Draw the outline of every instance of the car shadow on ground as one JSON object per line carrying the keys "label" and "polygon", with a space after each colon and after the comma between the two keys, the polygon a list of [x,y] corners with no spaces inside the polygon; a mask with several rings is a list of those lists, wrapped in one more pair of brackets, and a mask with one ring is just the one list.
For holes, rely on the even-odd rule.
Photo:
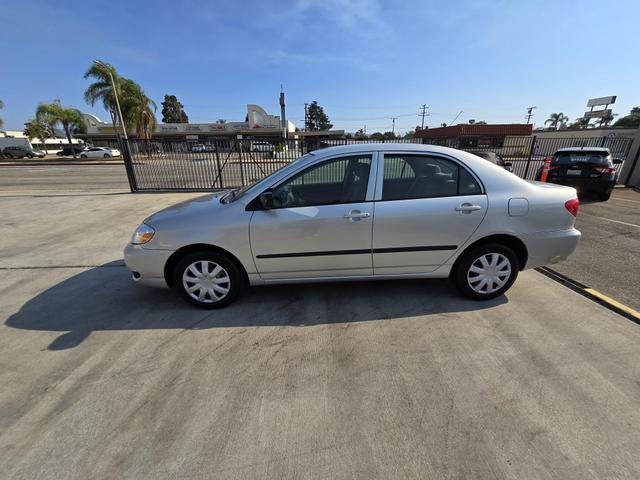
{"label": "car shadow on ground", "polygon": [[111,330],[169,329],[202,329],[243,327],[310,326],[324,324],[358,322],[443,314],[491,308],[509,301],[504,295],[490,301],[478,302],[465,299],[459,295],[448,281],[443,279],[307,284],[252,287],[245,295],[226,308],[217,310],[203,310],[190,306],[173,290],[148,288],[133,283],[121,260],[82,272],[51,287],[29,300],[5,322],[7,326],[19,329],[64,332],[49,345],[49,350],[61,350],[76,347],[94,331]]}

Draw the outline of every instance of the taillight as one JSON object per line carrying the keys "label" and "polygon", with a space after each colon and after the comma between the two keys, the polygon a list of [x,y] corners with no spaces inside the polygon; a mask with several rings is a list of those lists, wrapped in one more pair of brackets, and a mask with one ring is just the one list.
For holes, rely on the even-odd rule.
{"label": "taillight", "polygon": [[575,217],[577,217],[579,206],[579,200],[578,198],[574,198],[565,202],[565,208]]}
{"label": "taillight", "polygon": [[598,167],[593,167],[593,170],[601,174],[608,173],[613,173],[615,172],[615,168],[611,167],[601,166],[596,166]]}

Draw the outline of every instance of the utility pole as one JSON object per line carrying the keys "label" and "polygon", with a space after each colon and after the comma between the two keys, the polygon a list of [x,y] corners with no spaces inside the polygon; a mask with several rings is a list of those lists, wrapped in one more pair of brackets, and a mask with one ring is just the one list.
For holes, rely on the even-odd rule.
{"label": "utility pole", "polygon": [[306,133],[307,129],[308,111],[308,103],[305,103],[304,106],[304,130]]}
{"label": "utility pole", "polygon": [[392,120],[392,132],[395,136],[395,122],[397,119],[397,117],[393,117],[391,118]]}
{"label": "utility pole", "polygon": [[531,123],[530,122],[531,117],[534,115],[532,111],[538,107],[533,106],[527,108],[527,124]]}
{"label": "utility pole", "polygon": [[420,108],[421,112],[419,114],[421,117],[421,129],[424,129],[424,124],[425,116],[429,116],[429,113],[427,112],[428,106],[425,105],[427,104],[423,104]]}

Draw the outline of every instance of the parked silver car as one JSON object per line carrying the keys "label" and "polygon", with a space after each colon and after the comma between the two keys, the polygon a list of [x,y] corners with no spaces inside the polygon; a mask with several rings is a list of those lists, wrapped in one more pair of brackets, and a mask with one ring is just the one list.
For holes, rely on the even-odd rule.
{"label": "parked silver car", "polygon": [[472,154],[444,147],[404,144],[361,144],[315,150],[249,187],[209,195],[187,201],[153,214],[137,229],[125,251],[125,261],[137,283],[176,288],[186,300],[200,307],[217,308],[231,303],[247,285],[344,280],[450,277],[463,294],[474,299],[489,299],[504,293],[513,283],[521,270],[561,261],[574,251],[581,235],[573,226],[579,205],[575,188],[528,182]]}

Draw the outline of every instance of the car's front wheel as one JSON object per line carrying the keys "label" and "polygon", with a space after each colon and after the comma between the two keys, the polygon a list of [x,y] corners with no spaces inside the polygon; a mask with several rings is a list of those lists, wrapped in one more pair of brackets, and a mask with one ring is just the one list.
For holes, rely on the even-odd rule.
{"label": "car's front wheel", "polygon": [[188,302],[201,308],[222,308],[235,300],[243,288],[243,278],[235,263],[225,256],[215,252],[201,252],[188,255],[179,261],[174,271],[174,285]]}
{"label": "car's front wheel", "polygon": [[82,155],[81,153],[80,158],[82,158],[86,159],[87,157],[87,155],[83,154]]}
{"label": "car's front wheel", "polygon": [[494,298],[502,294],[509,289],[516,279],[519,271],[519,265],[517,257],[512,249],[500,244],[485,244],[473,249],[463,254],[452,273],[452,278],[456,286],[462,294],[469,298],[477,300],[486,300]]}
{"label": "car's front wheel", "polygon": [[108,154],[104,154],[103,156],[104,158],[108,158],[111,156]]}

